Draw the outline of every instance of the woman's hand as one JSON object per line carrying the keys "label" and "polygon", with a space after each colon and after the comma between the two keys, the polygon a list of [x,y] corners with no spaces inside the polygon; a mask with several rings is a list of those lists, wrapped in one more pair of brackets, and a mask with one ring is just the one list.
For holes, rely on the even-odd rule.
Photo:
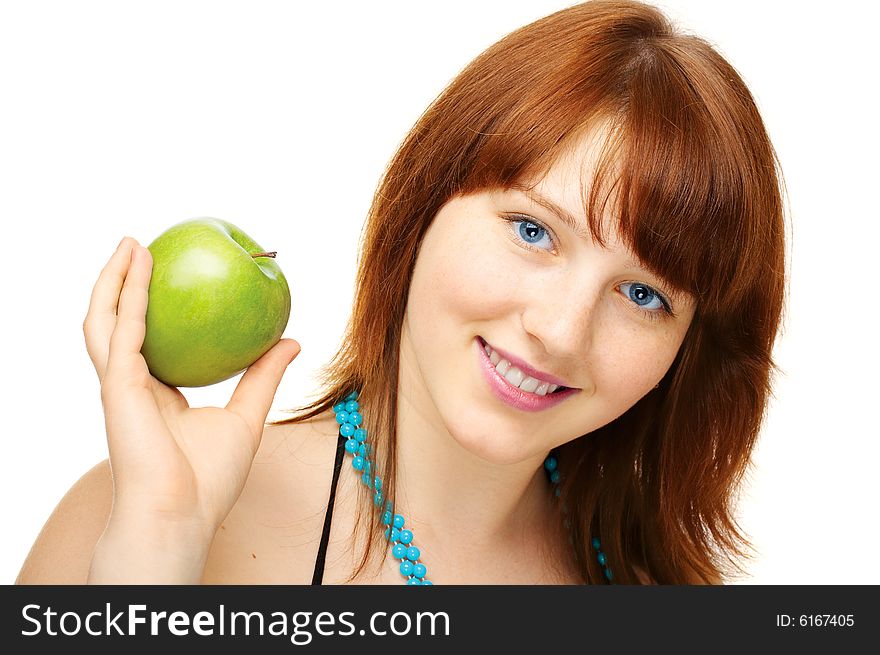
{"label": "woman's hand", "polygon": [[[124,238],[95,283],[83,328],[87,349],[99,378],[114,486],[113,506],[108,526],[95,553],[120,556],[135,544],[158,551],[176,547],[193,551],[177,553],[192,566],[203,561],[217,528],[236,502],[242,490],[261,439],[266,417],[285,369],[301,350],[297,341],[283,339],[246,370],[226,407],[190,408],[180,391],[153,378],[140,351],[145,337],[145,319],[152,265],[151,253],[131,238]],[[188,571],[187,576],[197,578],[202,572]],[[159,559],[143,553],[145,562]],[[110,540],[119,547],[108,547]]]}

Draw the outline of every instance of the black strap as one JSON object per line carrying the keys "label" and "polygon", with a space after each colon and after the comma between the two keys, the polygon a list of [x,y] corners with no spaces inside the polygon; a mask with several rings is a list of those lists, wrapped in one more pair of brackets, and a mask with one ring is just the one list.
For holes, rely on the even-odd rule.
{"label": "black strap", "polygon": [[340,434],[337,446],[331,486],[327,509],[325,515],[321,539],[316,559],[311,585],[322,585],[327,546],[329,538],[333,510],[337,484],[343,460],[344,444],[348,439]]}

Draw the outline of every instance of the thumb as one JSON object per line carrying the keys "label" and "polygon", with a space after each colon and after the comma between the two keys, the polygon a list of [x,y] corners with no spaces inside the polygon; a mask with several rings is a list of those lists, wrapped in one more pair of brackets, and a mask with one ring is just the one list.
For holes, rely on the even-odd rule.
{"label": "thumb", "polygon": [[225,409],[243,418],[254,437],[258,440],[261,434],[276,391],[287,367],[300,352],[300,344],[292,339],[282,339],[256,361],[247,368]]}

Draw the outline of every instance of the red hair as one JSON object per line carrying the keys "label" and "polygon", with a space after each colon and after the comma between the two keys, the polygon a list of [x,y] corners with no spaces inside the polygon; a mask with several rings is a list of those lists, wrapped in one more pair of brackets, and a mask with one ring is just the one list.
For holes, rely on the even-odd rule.
{"label": "red hair", "polygon": [[[563,151],[600,122],[607,132],[584,208],[594,237],[602,242],[604,212],[614,215],[620,236],[648,268],[696,300],[696,313],[675,361],[658,387],[613,422],[558,447],[563,498],[569,509],[578,571],[585,583],[605,580],[590,548],[590,535],[599,535],[617,582],[636,583],[641,572],[660,584],[712,583],[737,570],[750,545],[733,518],[735,495],[752,454],[770,393],[773,343],[780,324],[784,300],[784,229],[781,181],[777,159],[751,94],[737,72],[704,39],[677,33],[658,9],[637,2],[600,0],[573,6],[516,30],[478,56],[449,85],[418,120],[387,167],[370,208],[359,262],[354,306],[342,346],[324,369],[320,397],[284,423],[317,416],[357,388],[370,410],[366,422],[386,491],[394,490],[399,346],[405,301],[421,240],[441,206],[454,196],[540,178]],[[363,488],[361,509],[369,513],[369,539],[356,575],[366,564],[373,546],[385,543],[370,492]]]}

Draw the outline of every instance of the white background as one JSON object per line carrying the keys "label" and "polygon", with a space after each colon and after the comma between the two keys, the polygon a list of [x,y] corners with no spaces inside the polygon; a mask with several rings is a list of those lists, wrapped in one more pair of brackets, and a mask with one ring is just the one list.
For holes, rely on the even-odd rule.
{"label": "white background", "polygon": [[[217,216],[237,224],[277,257],[292,287],[293,311],[285,336],[297,338],[303,350],[280,386],[273,411],[300,403],[312,389],[311,373],[333,353],[348,315],[360,229],[380,174],[408,129],[449,80],[476,55],[509,31],[570,4],[559,1],[340,2],[29,2],[0,4],[0,219],[2,223],[2,424],[0,583],[12,583],[31,544],[56,503],[81,474],[107,455],[98,383],[84,346],[81,329],[94,279],[122,236],[131,234],[145,245],[173,223],[196,216]],[[682,26],[708,39],[738,69],[755,95],[785,170],[791,210],[790,300],[786,328],[775,354],[783,370],[741,506],[741,523],[759,550],[746,583],[880,583],[877,550],[878,383],[876,249],[878,238],[876,101],[867,97],[876,80],[872,3],[670,1],[657,3]],[[210,388],[183,391],[193,405],[226,404],[238,377]]]}

